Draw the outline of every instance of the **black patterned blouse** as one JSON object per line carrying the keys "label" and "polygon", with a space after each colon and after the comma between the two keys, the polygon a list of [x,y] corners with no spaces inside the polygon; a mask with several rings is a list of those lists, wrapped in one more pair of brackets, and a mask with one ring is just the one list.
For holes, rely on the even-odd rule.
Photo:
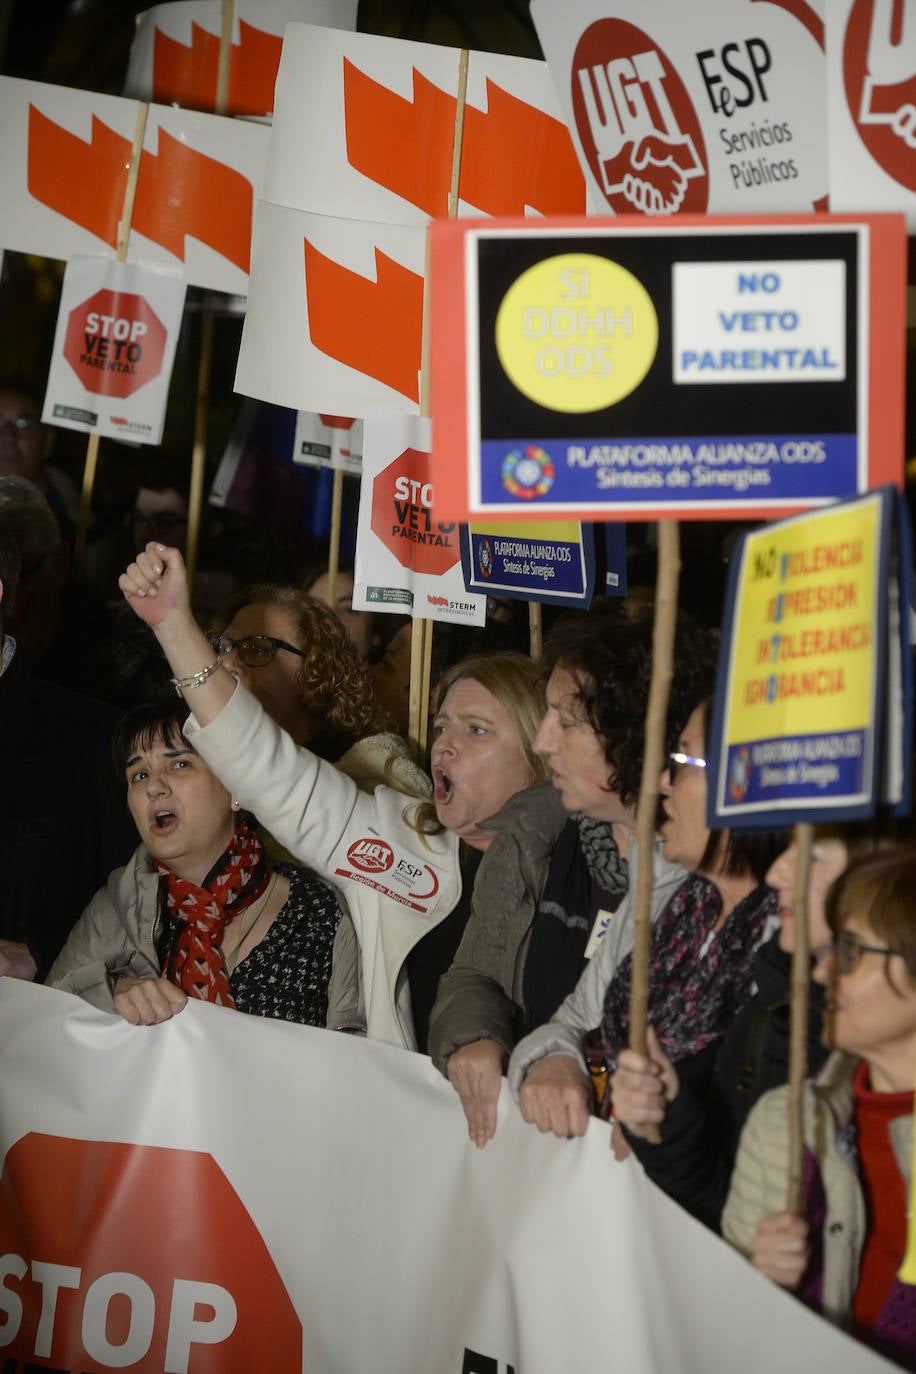
{"label": "black patterned blouse", "polygon": [[[331,971],[334,940],[341,913],[338,898],[330,886],[309,872],[288,864],[276,864],[274,869],[290,880],[289,895],[264,937],[236,967],[230,976],[230,987],[239,1011],[324,1028],[327,1018],[327,989]],[[164,935],[166,944],[174,937],[172,917],[166,914]]]}

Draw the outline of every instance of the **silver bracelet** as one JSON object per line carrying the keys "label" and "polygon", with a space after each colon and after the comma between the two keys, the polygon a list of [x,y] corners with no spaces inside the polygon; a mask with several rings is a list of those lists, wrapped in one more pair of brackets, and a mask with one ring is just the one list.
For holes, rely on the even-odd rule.
{"label": "silver bracelet", "polygon": [[180,696],[184,690],[199,687],[219,668],[221,660],[218,656],[213,662],[192,675],[184,678],[171,678],[170,680],[176,692]]}

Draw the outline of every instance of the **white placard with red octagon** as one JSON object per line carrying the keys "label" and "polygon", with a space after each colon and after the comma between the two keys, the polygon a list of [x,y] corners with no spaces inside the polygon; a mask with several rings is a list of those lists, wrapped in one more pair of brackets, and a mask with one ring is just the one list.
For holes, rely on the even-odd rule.
{"label": "white placard with red octagon", "polygon": [[65,273],[48,384],[42,418],[44,423],[139,443],[158,444],[161,440],[170,379],[183,312],[186,284],[180,272],[79,255],[69,260]]}
{"label": "white placard with red octagon", "polygon": [[820,12],[804,0],[764,5],[747,0],[656,0],[649,6],[643,0],[534,0],[530,9],[586,178],[603,214],[642,213],[658,217],[689,213],[751,214],[812,211],[827,193],[826,160],[825,60]]}
{"label": "white placard with red octagon", "polygon": [[916,234],[916,7],[912,3],[895,5],[889,0],[829,0],[825,17],[828,75],[829,158],[831,210],[901,211],[906,214],[909,234]]}
{"label": "white placard with red octagon", "polygon": [[465,592],[461,566],[458,524],[440,516],[434,519],[429,420],[405,416],[365,421],[363,467],[358,524],[353,601],[353,609],[388,612],[469,625],[484,625],[486,597]]}

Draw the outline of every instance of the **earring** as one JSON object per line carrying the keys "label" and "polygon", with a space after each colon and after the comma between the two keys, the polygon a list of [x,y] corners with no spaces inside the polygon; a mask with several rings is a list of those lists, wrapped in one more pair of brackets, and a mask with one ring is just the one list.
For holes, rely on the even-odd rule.
{"label": "earring", "polygon": [[231,800],[231,809],[234,811],[240,811],[240,804],[237,799],[233,798]]}

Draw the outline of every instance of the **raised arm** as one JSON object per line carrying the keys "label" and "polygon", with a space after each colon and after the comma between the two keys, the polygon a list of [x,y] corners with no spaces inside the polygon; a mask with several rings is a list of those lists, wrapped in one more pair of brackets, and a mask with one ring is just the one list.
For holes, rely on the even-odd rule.
{"label": "raised arm", "polygon": [[179,550],[151,541],[119,578],[119,587],[136,615],[152,629],[167,658],[177,685],[185,683],[182,693],[199,723],[205,726],[217,716],[232,696],[235,686],[234,679],[222,666],[191,612],[186,568]]}

